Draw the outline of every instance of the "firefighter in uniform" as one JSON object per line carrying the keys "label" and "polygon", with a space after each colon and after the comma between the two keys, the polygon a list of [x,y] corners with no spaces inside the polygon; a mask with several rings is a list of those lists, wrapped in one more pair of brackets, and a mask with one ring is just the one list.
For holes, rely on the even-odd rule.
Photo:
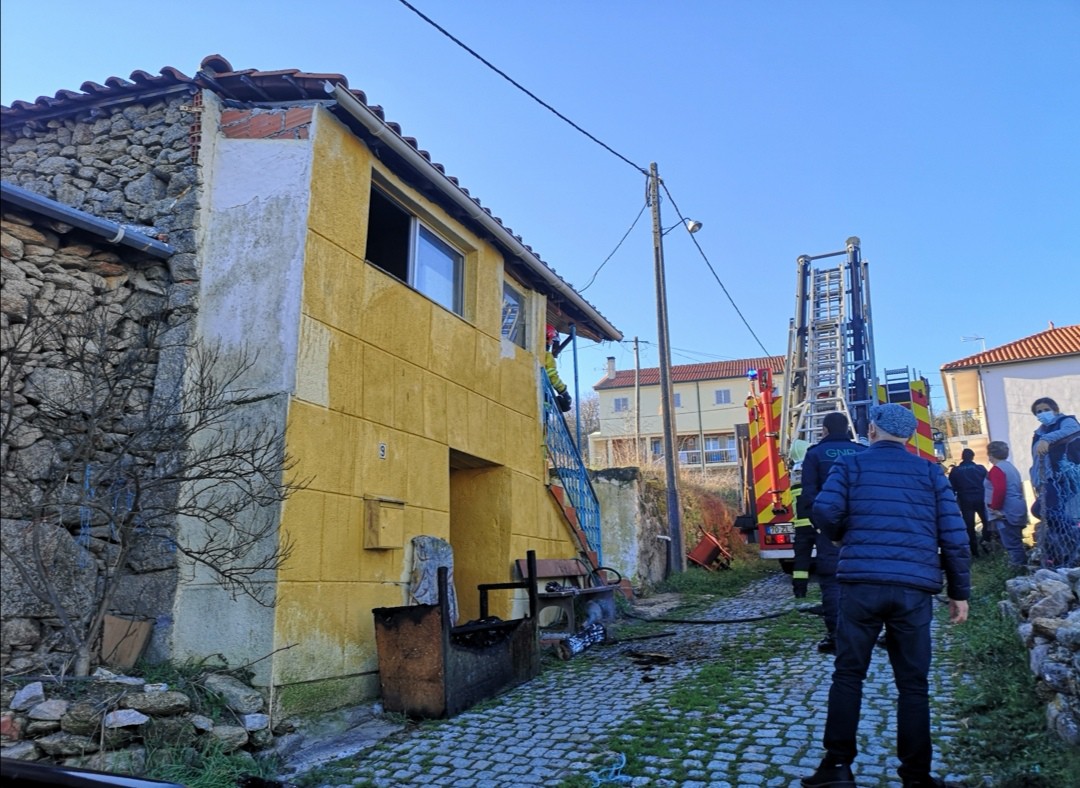
{"label": "firefighter in uniform", "polygon": [[[834,462],[841,457],[865,451],[866,447],[851,440],[847,416],[840,412],[826,414],[822,423],[824,431],[820,441],[807,450],[802,466],[801,491],[796,507],[797,513],[809,517],[814,502],[823,485]],[[814,525],[817,553],[816,569],[822,596],[822,613],[827,631],[825,638],[816,647],[823,653],[835,653],[835,636],[839,610],[839,585],[836,579],[836,567],[839,549]]]}
{"label": "firefighter in uniform", "polygon": [[555,360],[565,345],[570,341],[570,337],[560,344],[557,329],[549,323],[546,327],[545,362],[545,369],[552,385],[556,392],[555,400],[561,412],[568,412],[572,406],[572,399],[565,384],[559,376]]}
{"label": "firefighter in uniform", "polygon": [[[816,537],[816,532],[808,517],[796,517],[791,524],[795,527],[793,541],[794,553],[792,577],[793,594],[795,598],[803,598],[807,596],[811,563]],[[792,441],[789,453],[791,468],[792,488],[791,492],[793,500],[797,501],[801,492],[801,472],[803,460],[808,448],[808,443],[800,438]]]}

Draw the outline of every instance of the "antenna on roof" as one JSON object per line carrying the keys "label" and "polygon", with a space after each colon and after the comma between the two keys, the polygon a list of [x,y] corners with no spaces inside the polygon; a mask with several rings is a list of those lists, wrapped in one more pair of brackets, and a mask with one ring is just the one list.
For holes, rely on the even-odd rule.
{"label": "antenna on roof", "polygon": [[960,339],[961,342],[968,342],[977,341],[981,342],[981,352],[985,352],[985,337],[977,335],[973,335],[971,336],[961,336]]}

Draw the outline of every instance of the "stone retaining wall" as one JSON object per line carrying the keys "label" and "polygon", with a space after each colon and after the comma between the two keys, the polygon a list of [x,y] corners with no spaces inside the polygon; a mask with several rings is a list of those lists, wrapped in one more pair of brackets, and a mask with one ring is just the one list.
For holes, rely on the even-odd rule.
{"label": "stone retaining wall", "polygon": [[1001,602],[1002,611],[1019,622],[1018,633],[1030,652],[1030,667],[1036,678],[1036,694],[1047,706],[1047,728],[1071,747],[1080,747],[1080,567],[1056,570],[1039,569],[1032,575],[1013,578],[1006,582],[1008,599]]}
{"label": "stone retaining wall", "polygon": [[197,747],[212,740],[224,753],[248,753],[253,758],[284,757],[301,745],[301,736],[293,731],[294,723],[288,720],[272,730],[262,694],[229,674],[212,674],[200,681],[200,691],[215,696],[225,710],[219,722],[192,710],[198,707],[189,692],[180,692],[164,684],[147,684],[143,679],[120,675],[99,668],[91,679],[64,685],[49,681],[34,681],[19,687],[4,685],[0,715],[0,757],[24,760],[43,761],[124,774],[142,774],[146,766],[147,744]]}

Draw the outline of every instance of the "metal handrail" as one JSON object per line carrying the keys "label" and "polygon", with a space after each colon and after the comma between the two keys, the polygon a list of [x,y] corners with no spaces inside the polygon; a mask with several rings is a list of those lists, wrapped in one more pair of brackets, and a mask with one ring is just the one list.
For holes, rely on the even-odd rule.
{"label": "metal handrail", "polygon": [[579,525],[586,536],[588,548],[596,553],[599,566],[603,564],[601,545],[601,526],[599,504],[585,465],[556,402],[556,393],[544,368],[540,366],[539,371],[543,396],[542,408],[545,427],[545,442],[549,457],[556,470],[565,492],[576,512]]}

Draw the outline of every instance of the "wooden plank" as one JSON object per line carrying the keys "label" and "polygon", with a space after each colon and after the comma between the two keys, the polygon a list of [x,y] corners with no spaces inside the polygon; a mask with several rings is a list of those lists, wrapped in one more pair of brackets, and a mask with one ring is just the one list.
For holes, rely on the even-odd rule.
{"label": "wooden plank", "polygon": [[[575,559],[537,559],[537,578],[585,577],[588,573],[584,565]],[[525,577],[527,573],[526,559],[518,559],[516,563],[521,576]]]}

